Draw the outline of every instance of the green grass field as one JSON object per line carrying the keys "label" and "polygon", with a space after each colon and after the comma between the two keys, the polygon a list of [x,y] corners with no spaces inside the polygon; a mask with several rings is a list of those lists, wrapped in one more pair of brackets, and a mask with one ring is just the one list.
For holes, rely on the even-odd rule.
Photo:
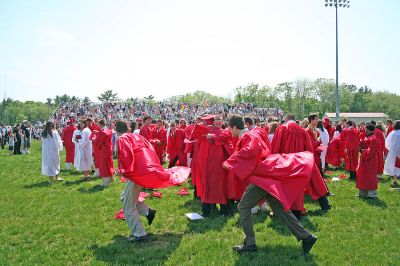
{"label": "green grass field", "polygon": [[[163,199],[147,197],[146,203],[158,212],[152,226],[146,226],[146,230],[152,234],[151,239],[144,243],[130,243],[125,238],[131,233],[123,220],[114,221],[114,216],[121,207],[119,197],[124,185],[117,180],[110,188],[101,189],[99,179],[83,183],[79,181],[82,175],[77,172],[67,173],[63,169],[61,175],[66,181],[49,186],[46,177],[40,175],[41,159],[41,151],[40,142],[34,142],[30,155],[13,156],[9,157],[6,150],[0,150],[1,159],[0,166],[0,265],[100,265],[109,264],[132,265],[252,265],[400,265],[400,254],[399,250],[400,238],[400,193],[390,190],[390,182],[388,177],[379,183],[378,200],[365,200],[355,197],[357,193],[354,182],[346,180],[328,183],[330,191],[337,195],[329,198],[334,208],[327,214],[320,213],[318,204],[307,201],[306,206],[310,214],[302,220],[306,228],[318,236],[318,241],[308,256],[302,256],[301,246],[285,227],[276,219],[272,219],[264,212],[254,214],[255,228],[259,252],[251,254],[237,255],[232,250],[232,246],[241,243],[243,236],[237,213],[229,219],[217,216],[199,221],[189,221],[183,214],[190,212],[200,212],[200,203],[191,196],[176,196],[179,187],[162,189]],[[64,151],[60,158],[65,159]]]}

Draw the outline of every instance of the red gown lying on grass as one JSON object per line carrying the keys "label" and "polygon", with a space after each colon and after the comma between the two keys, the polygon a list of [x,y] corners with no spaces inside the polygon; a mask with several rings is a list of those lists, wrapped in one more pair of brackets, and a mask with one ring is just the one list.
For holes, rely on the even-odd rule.
{"label": "red gown lying on grass", "polygon": [[141,136],[130,133],[126,133],[118,138],[118,166],[120,174],[134,183],[147,188],[160,188],[178,185],[186,181],[190,173],[190,169],[186,167],[175,167],[168,169],[163,168],[151,143]]}
{"label": "red gown lying on grass", "polygon": [[234,173],[237,178],[244,182],[258,186],[269,193],[281,202],[285,211],[288,211],[299,196],[304,193],[304,189],[310,180],[314,165],[313,153],[309,152],[303,152],[288,154],[271,154],[270,147],[267,142],[263,140],[263,138],[258,130],[251,130],[243,134],[238,144],[238,150],[233,153],[230,158],[224,162],[224,166]]}

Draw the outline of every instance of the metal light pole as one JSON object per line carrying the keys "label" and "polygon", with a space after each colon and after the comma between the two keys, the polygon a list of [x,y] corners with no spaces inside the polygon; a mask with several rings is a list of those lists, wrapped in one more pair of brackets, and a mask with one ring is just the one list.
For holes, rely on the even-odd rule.
{"label": "metal light pole", "polygon": [[339,115],[340,111],[339,106],[339,90],[338,71],[338,7],[349,8],[350,6],[350,0],[325,0],[325,6],[328,7],[335,7],[336,13],[336,118],[339,119]]}

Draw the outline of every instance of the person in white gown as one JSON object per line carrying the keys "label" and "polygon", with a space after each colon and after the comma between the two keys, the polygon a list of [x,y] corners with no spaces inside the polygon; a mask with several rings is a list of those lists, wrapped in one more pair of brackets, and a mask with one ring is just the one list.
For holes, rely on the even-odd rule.
{"label": "person in white gown", "polygon": [[90,139],[91,131],[87,126],[87,121],[83,119],[80,123],[81,132],[74,137],[73,142],[78,145],[78,150],[76,164],[76,169],[79,171],[83,171],[84,176],[82,180],[86,181],[90,180],[90,171],[92,167],[93,163],[92,154],[92,143]]}
{"label": "person in white gown", "polygon": [[319,138],[324,149],[321,153],[320,155],[321,163],[321,170],[324,171],[325,171],[326,165],[326,160],[327,150],[329,142],[329,135],[328,131],[324,128],[323,123],[322,121],[318,121],[317,128],[319,134]]}
{"label": "person in white gown", "polygon": [[385,145],[388,152],[384,167],[384,174],[388,175],[392,177],[392,187],[398,187],[398,179],[400,175],[400,168],[395,166],[396,158],[400,157],[400,120],[395,121],[393,128],[395,129],[387,136],[387,137],[385,141]]}
{"label": "person in white gown", "polygon": [[74,153],[74,165],[76,169],[80,168],[80,153],[79,144],[79,140],[81,137],[80,123],[79,125],[78,123],[78,127],[73,133],[72,138],[72,142],[73,142],[75,146]]}
{"label": "person in white gown", "polygon": [[42,171],[42,175],[48,176],[50,184],[52,184],[55,176],[57,179],[57,181],[64,181],[60,176],[59,178],[60,168],[60,157],[59,152],[63,150],[63,146],[61,138],[58,133],[53,122],[50,121],[46,123],[45,128],[42,133],[42,165],[41,169]]}

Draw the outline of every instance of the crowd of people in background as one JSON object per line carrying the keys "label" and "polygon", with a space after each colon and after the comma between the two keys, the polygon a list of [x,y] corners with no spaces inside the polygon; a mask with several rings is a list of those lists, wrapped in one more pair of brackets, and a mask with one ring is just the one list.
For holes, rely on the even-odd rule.
{"label": "crowd of people in background", "polygon": [[8,126],[1,124],[0,127],[1,133],[0,138],[1,148],[4,149],[8,145],[9,155],[14,155],[29,154],[30,152],[31,140],[34,139],[39,140],[41,137],[42,128],[39,126],[32,127],[28,121],[25,121],[20,124],[18,123],[14,126]]}
{"label": "crowd of people in background", "polygon": [[[229,106],[223,105],[202,106],[160,103],[153,105],[142,103],[136,105],[104,103],[87,106],[83,104],[63,106],[53,115],[53,121],[46,123],[42,133],[42,174],[49,176],[51,184],[55,177],[61,182],[59,152],[66,147],[66,169],[70,170],[72,166],[83,173],[82,181],[90,181],[92,172],[103,180],[101,186],[108,187],[114,180],[114,175],[126,176],[133,184],[127,185],[124,192],[129,198],[130,204],[124,204],[124,211],[129,217],[127,222],[132,232],[131,241],[139,241],[148,239],[139,218],[139,214],[146,216],[150,225],[155,216],[155,211],[145,206],[141,213],[137,211],[139,190],[146,185],[138,185],[138,171],[157,168],[158,173],[167,162],[167,168],[186,167],[191,168],[191,183],[194,189],[194,198],[200,201],[203,216],[208,217],[214,212],[229,217],[234,211],[233,206],[237,205],[246,237],[244,244],[234,248],[238,252],[256,251],[254,231],[249,216],[260,205],[266,207],[265,199],[272,211],[281,218],[298,240],[302,240],[304,252],[308,253],[317,238],[306,231],[299,222],[307,212],[304,206],[304,196],[308,195],[319,204],[321,211],[326,212],[332,208],[328,198],[331,194],[324,180],[327,169],[344,169],[348,174],[341,177],[356,181],[359,197],[374,199],[378,197],[378,180],[385,174],[392,177],[392,186],[397,188],[400,171],[400,121],[387,120],[386,124],[374,121],[362,122],[357,125],[351,120],[332,121],[328,118],[320,119],[317,114],[310,114],[305,120],[297,120],[293,114],[274,113],[270,115],[254,106],[248,105]],[[20,143],[25,147],[29,147],[29,142],[23,140],[35,135],[28,123],[14,129],[17,133],[6,134],[9,140]],[[118,167],[114,168],[113,158],[118,158]],[[154,183],[148,183],[148,188],[158,188]],[[143,165],[143,169],[138,169],[138,165]]]}

